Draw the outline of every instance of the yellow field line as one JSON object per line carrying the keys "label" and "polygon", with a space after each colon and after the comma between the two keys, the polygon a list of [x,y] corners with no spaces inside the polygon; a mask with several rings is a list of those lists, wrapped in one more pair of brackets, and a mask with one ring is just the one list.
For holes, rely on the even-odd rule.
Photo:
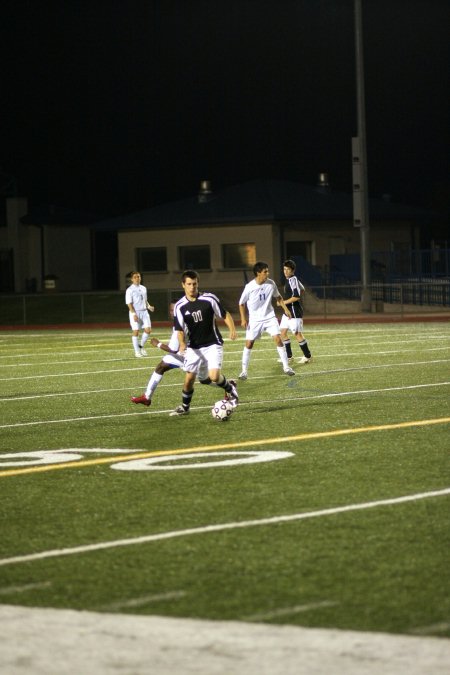
{"label": "yellow field line", "polygon": [[450,417],[437,418],[363,427],[328,431],[307,433],[289,436],[282,436],[263,439],[255,439],[225,444],[210,445],[172,450],[164,450],[148,451],[79,461],[75,461],[50,465],[26,467],[18,469],[0,471],[0,477],[13,476],[51,471],[69,468],[76,468],[106,464],[160,456],[167,456],[188,453],[212,451],[250,447],[275,443],[283,443],[295,441],[301,441],[355,434],[415,427],[450,423]]}

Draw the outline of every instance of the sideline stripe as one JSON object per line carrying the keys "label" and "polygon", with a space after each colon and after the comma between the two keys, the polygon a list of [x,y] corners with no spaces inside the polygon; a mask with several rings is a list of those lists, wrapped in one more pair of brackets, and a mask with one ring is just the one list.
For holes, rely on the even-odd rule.
{"label": "sideline stripe", "polygon": [[314,432],[288,436],[259,439],[223,444],[201,446],[172,450],[160,450],[140,452],[126,455],[118,455],[111,457],[102,457],[93,459],[55,464],[34,466],[17,469],[0,471],[0,477],[12,476],[45,472],[69,468],[75,468],[120,462],[153,457],[175,455],[187,453],[214,451],[271,444],[281,444],[287,442],[316,439],[371,432],[450,423],[450,417],[430,419],[353,428],[319,432]]}
{"label": "sideline stripe", "polygon": [[[345,368],[338,368],[323,370],[316,370],[302,373],[302,379],[306,377],[314,377],[320,375],[328,375],[336,373],[359,372],[364,370],[368,370],[414,366],[423,365],[432,365],[444,363],[448,363],[450,359],[435,359],[433,360],[383,364],[364,366],[357,366]],[[119,388],[109,388],[62,392],[16,396],[7,396],[0,398],[0,402],[10,402],[14,403],[18,401],[47,398],[54,398],[80,396],[84,396],[88,394],[109,393],[117,391],[132,391],[131,387],[121,387]],[[162,383],[158,387],[175,387],[180,388],[180,382]],[[265,379],[278,377],[278,375],[255,376],[253,379]]]}
{"label": "sideline stripe", "polygon": [[37,553],[0,559],[0,566],[71,555],[120,547],[124,547],[187,536],[237,529],[297,521],[349,512],[369,509],[381,506],[386,506],[416,501],[429,498],[438,497],[450,494],[450,486],[443,489],[429,492],[412,494],[400,497],[355,504],[309,512],[281,516],[277,516],[255,520],[233,522],[159,533],[132,538],[98,543],[70,548],[49,550]]}
{"label": "sideline stripe", "polygon": [[240,620],[253,622],[254,621],[262,621],[280,617],[283,616],[290,616],[294,614],[302,613],[317,609],[331,607],[338,605],[339,603],[332,601],[318,601],[318,602],[295,606],[275,609],[270,612],[255,614],[244,617]]}
{"label": "sideline stripe", "polygon": [[152,603],[179,599],[187,595],[186,591],[169,591],[169,592],[144,596],[116,602],[101,607],[101,611],[114,611],[144,606]]}
{"label": "sideline stripe", "polygon": [[[147,362],[145,366],[137,366],[103,370],[98,371],[64,372],[49,374],[7,377],[1,377],[0,382],[10,382],[40,379],[68,377],[75,377],[88,376],[96,374],[115,374],[123,372],[147,370],[150,364],[156,363],[159,357],[155,355],[147,357]],[[403,354],[407,352],[416,352],[416,349],[389,350],[364,352],[343,352],[339,355],[343,358],[348,357],[356,357],[368,355],[373,356],[380,355],[384,356],[391,355]],[[436,361],[422,361],[410,363],[394,364],[384,364],[377,366],[363,366],[361,369],[375,367],[391,367],[391,365],[401,366],[426,364],[437,362]],[[23,367],[37,366],[35,364],[29,363],[21,363],[19,364],[0,364],[0,368]],[[60,362],[51,361],[54,365],[59,363],[63,365],[78,363],[90,364],[90,361],[74,360],[65,360]],[[438,351],[445,351],[450,348],[447,346],[422,349],[420,353]],[[97,363],[123,362],[124,358],[99,359]],[[336,358],[336,353],[324,353],[319,355],[314,359]],[[252,359],[252,363],[263,360],[263,356],[257,356]],[[228,351],[227,355],[241,354],[241,351]],[[240,363],[240,359],[233,359],[230,361]],[[39,366],[45,366],[45,364],[37,364]]]}
{"label": "sideline stripe", "polygon": [[12,595],[18,593],[24,593],[38,589],[47,588],[52,585],[52,581],[45,581],[43,582],[31,583],[18,586],[12,586],[0,588],[0,595]]}
{"label": "sideline stripe", "polygon": [[[445,382],[430,383],[363,390],[354,390],[342,392],[336,392],[307,396],[300,396],[289,398],[289,402],[296,401],[301,401],[306,403],[312,400],[317,400],[335,397],[344,397],[356,395],[383,393],[397,391],[403,391],[426,388],[448,386],[450,385],[450,381],[443,381]],[[52,424],[66,424],[70,422],[93,421],[97,421],[103,419],[117,419],[121,417],[126,417],[142,415],[159,415],[165,413],[171,412],[171,410],[157,410],[155,411],[130,412],[126,413],[90,416],[71,418],[64,418],[52,420],[41,420],[0,425],[0,429],[15,428]],[[268,403],[281,403],[284,401],[273,399],[257,400],[249,402],[240,402],[240,406],[257,405]],[[298,381],[294,379],[289,380],[288,386],[296,386]],[[212,406],[195,406],[195,410],[205,409]],[[261,376],[253,379],[265,379]],[[164,386],[173,386],[171,385],[161,385]]]}

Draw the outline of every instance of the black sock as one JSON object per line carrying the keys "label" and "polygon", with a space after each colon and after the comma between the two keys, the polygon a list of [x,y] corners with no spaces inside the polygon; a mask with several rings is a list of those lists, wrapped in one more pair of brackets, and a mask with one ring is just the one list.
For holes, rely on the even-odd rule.
{"label": "black sock", "polygon": [[189,410],[190,404],[193,396],[194,390],[188,392],[184,390],[182,392],[182,406],[185,410]]}
{"label": "black sock", "polygon": [[222,374],[223,380],[222,382],[217,382],[217,386],[218,386],[222,388],[228,393],[230,393],[232,390],[232,386],[228,380]]}
{"label": "black sock", "polygon": [[282,342],[285,348],[287,355],[288,358],[290,358],[293,356],[292,353],[291,343],[290,339],[288,339]]}
{"label": "black sock", "polygon": [[306,358],[311,358],[311,353],[309,349],[308,344],[306,340],[303,340],[303,341],[299,343],[299,345],[303,353]]}

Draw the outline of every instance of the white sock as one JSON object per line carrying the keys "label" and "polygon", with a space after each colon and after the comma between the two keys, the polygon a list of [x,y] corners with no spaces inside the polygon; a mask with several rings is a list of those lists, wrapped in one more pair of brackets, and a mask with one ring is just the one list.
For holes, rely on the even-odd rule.
{"label": "white sock", "polygon": [[251,349],[248,349],[245,345],[244,347],[242,357],[242,370],[246,372],[248,370],[248,366],[250,361],[251,353]]}
{"label": "white sock", "polygon": [[277,346],[277,350],[281,359],[282,364],[283,366],[284,371],[285,370],[289,367],[288,362],[288,358],[284,346]]}
{"label": "white sock", "polygon": [[154,371],[148,383],[147,388],[145,393],[147,398],[151,399],[153,394],[157,387],[163,376],[162,374],[159,374],[155,372]]}
{"label": "white sock", "polygon": [[132,336],[132,342],[135,353],[139,353],[140,349],[139,348],[139,344],[138,337],[136,336]]}
{"label": "white sock", "polygon": [[150,336],[151,335],[145,332],[142,335],[141,344],[142,348],[145,345]]}

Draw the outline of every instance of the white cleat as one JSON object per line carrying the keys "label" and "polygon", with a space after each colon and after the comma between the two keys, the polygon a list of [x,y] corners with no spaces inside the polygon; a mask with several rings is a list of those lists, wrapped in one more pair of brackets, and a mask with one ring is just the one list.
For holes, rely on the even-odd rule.
{"label": "white cleat", "polygon": [[141,348],[140,352],[141,356],[146,357],[148,355],[146,350],[143,348]]}
{"label": "white cleat", "polygon": [[242,371],[238,377],[238,379],[243,381],[248,379],[248,375],[246,371]]}
{"label": "white cleat", "polygon": [[295,375],[295,371],[291,368],[288,367],[287,369],[284,369],[284,373],[287,375],[291,376]]}
{"label": "white cleat", "polygon": [[135,355],[136,358],[142,358],[143,356],[144,355],[140,352],[136,352]]}
{"label": "white cleat", "polygon": [[302,365],[305,365],[309,363],[312,359],[312,357],[307,358],[309,357],[302,356],[299,360],[298,363]]}

